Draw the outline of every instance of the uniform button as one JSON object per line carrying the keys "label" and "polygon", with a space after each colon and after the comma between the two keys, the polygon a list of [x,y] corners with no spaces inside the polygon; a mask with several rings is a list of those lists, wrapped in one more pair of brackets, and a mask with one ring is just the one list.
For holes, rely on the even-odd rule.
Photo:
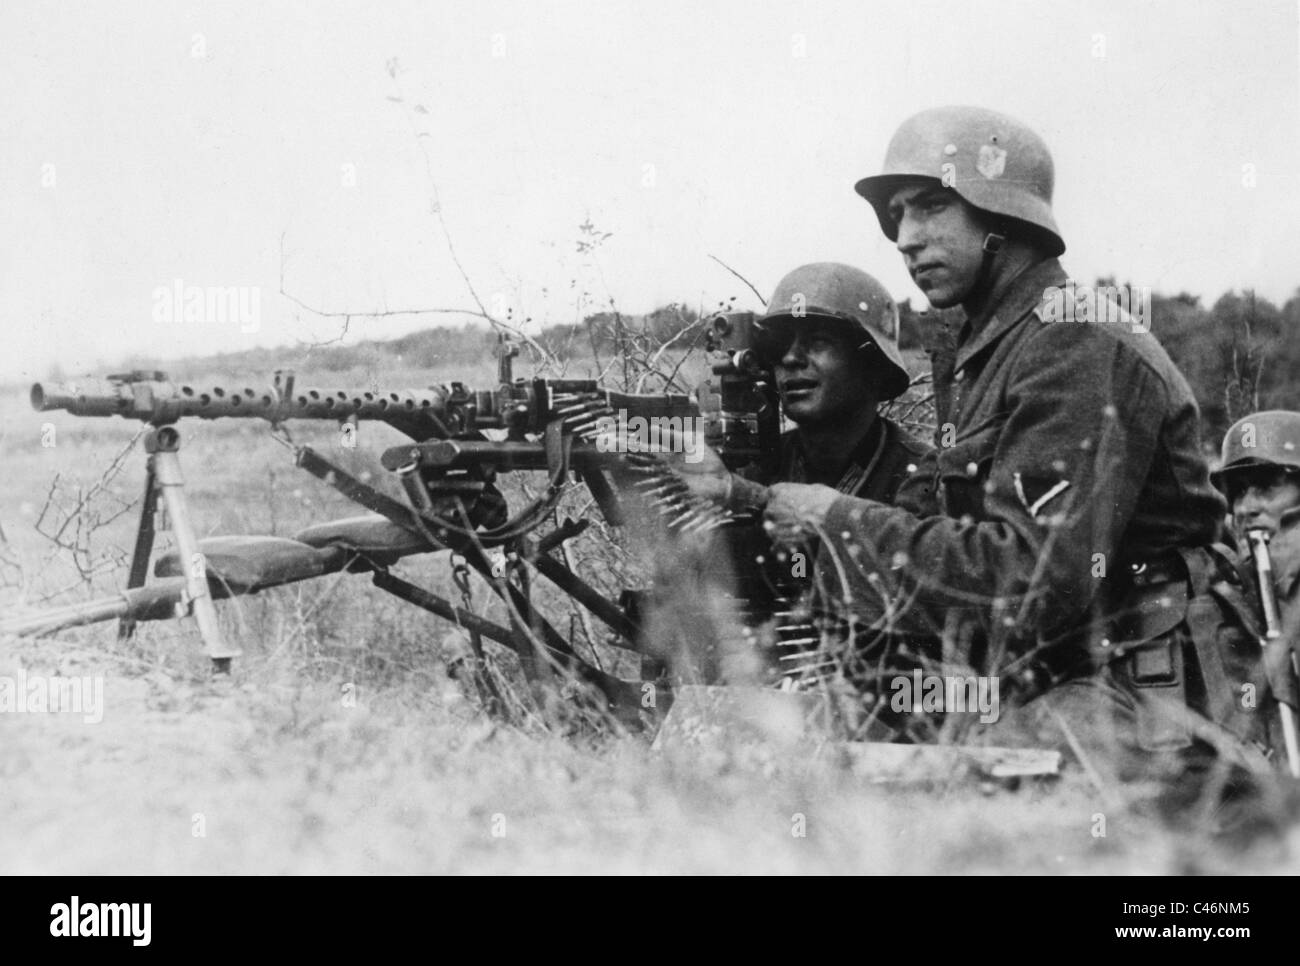
{"label": "uniform button", "polygon": [[955,382],[959,383],[964,381],[965,375],[965,371],[961,370],[956,372],[953,378]]}

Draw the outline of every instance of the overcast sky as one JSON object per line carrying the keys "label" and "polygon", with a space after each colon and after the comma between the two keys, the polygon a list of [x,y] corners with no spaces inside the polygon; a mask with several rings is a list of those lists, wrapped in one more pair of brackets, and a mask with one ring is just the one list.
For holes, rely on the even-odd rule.
{"label": "overcast sky", "polygon": [[[0,23],[0,206],[8,241],[0,250],[0,320],[15,350],[0,355],[0,378],[44,378],[56,356],[69,376],[110,364],[130,350],[175,355],[329,338],[339,328],[279,296],[280,282],[301,301],[330,312],[474,306],[431,209],[435,184],[447,228],[466,271],[490,309],[510,307],[540,326],[605,306],[638,313],[670,300],[710,303],[749,292],[708,256],[718,256],[767,293],[784,272],[809,260],[849,261],[880,277],[897,297],[922,301],[852,183],[877,168],[895,126],[914,111],[950,102],[986,105],[1021,118],[1042,133],[1056,157],[1058,219],[1068,244],[1065,263],[1077,279],[1107,274],[1164,292],[1187,290],[1210,299],[1235,286],[1281,301],[1300,287],[1300,9],[1295,2],[733,2],[519,3],[461,2],[41,4],[4,0]],[[155,322],[158,289],[184,285],[257,289],[257,322]],[[445,315],[353,321],[353,335],[378,338],[448,320]],[[582,222],[610,234],[592,253],[576,250]]]}

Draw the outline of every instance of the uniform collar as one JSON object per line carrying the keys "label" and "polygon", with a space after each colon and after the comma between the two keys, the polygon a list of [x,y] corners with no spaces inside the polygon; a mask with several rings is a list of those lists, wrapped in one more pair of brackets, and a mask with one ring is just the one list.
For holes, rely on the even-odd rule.
{"label": "uniform collar", "polygon": [[1041,319],[1044,304],[1049,300],[1047,289],[1063,287],[1068,279],[1057,258],[1051,258],[1032,266],[1005,283],[990,299],[989,306],[981,316],[967,319],[960,333],[954,371],[959,371],[973,358],[999,340],[1033,312]]}
{"label": "uniform collar", "polygon": [[855,450],[853,458],[835,488],[844,494],[855,494],[866,484],[878,467],[890,436],[884,417],[878,416],[871,428]]}
{"label": "uniform collar", "polygon": [[[848,464],[834,488],[846,493],[853,493],[874,472],[889,439],[887,420],[878,415],[871,427],[855,447]],[[796,429],[792,439],[791,466],[787,472],[793,482],[806,482],[808,477],[805,448],[802,437]]]}

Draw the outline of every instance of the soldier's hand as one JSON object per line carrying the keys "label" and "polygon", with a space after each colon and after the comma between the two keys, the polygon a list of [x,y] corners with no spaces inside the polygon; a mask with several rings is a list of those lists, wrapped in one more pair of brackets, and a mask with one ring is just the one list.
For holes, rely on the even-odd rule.
{"label": "soldier's hand", "polygon": [[1280,528],[1272,537],[1269,548],[1275,578],[1281,593],[1288,594],[1295,585],[1300,573],[1300,508],[1284,513],[1280,521]]}
{"label": "soldier's hand", "polygon": [[685,484],[694,496],[720,504],[726,501],[729,491],[730,474],[719,455],[715,451],[704,444],[703,438],[697,435],[678,434],[674,438],[675,443],[669,452],[662,454],[662,458],[667,467]]}
{"label": "soldier's hand", "polygon": [[764,526],[775,544],[786,546],[799,544],[819,535],[823,529],[831,506],[841,494],[833,488],[822,485],[780,483],[770,486],[764,516]]}
{"label": "soldier's hand", "polygon": [[660,434],[656,445],[650,446],[635,437],[611,431],[599,435],[595,441],[599,452],[653,453],[667,469],[685,484],[693,496],[723,504],[731,491],[731,475],[718,454],[705,444],[702,434],[665,431]]}

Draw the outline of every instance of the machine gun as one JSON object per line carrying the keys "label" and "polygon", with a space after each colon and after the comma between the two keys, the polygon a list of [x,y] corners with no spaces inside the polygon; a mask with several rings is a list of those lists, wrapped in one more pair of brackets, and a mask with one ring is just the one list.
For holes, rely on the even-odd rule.
{"label": "machine gun", "polygon": [[[776,457],[779,414],[775,386],[753,356],[754,316],[742,313],[711,318],[706,333],[713,376],[694,393],[634,394],[607,389],[590,379],[513,378],[512,361],[518,350],[503,338],[498,345],[498,387],[474,390],[462,384],[386,392],[301,388],[290,371],[277,371],[268,387],[202,386],[171,381],[161,372],[130,372],[66,387],[34,385],[30,400],[37,411],[64,410],[76,416],[122,416],[149,424],[144,440],[149,472],[126,590],[114,597],[0,622],[0,632],[35,634],[117,617],[121,636],[130,636],[136,622],[193,614],[215,671],[226,672],[238,652],[222,638],[213,601],[341,571],[370,573],[375,586],[464,628],[481,663],[483,637],[513,648],[536,694],[560,674],[592,684],[616,713],[637,708],[641,683],[621,680],[583,660],[532,603],[531,571],[543,575],[609,627],[618,645],[642,653],[642,678],[661,676],[663,669],[647,653],[635,590],[611,601],[551,554],[591,522],[567,520],[545,535],[539,533],[574,478],[586,485],[606,520],[614,526],[626,522],[624,499],[630,492],[648,495],[672,533],[723,528],[734,522],[719,510],[695,500],[649,446],[626,451],[601,445],[609,430],[641,419],[685,436],[698,429],[731,470],[757,471]],[[366,509],[369,515],[310,526],[290,539],[261,536],[195,538],[184,499],[176,422],[184,418],[264,420],[292,451],[296,464]],[[395,499],[343,469],[310,446],[292,443],[282,424],[300,420],[337,420],[345,427],[366,419],[386,422],[413,440],[382,453],[382,464],[395,474],[405,501]],[[391,573],[388,567],[404,555],[451,550],[457,585],[466,589],[469,569],[477,570],[506,604],[511,626],[499,625]],[[494,484],[499,473],[544,469],[548,484],[528,505],[512,511]],[[147,585],[159,498],[167,509],[176,550],[154,560],[155,583]]]}

